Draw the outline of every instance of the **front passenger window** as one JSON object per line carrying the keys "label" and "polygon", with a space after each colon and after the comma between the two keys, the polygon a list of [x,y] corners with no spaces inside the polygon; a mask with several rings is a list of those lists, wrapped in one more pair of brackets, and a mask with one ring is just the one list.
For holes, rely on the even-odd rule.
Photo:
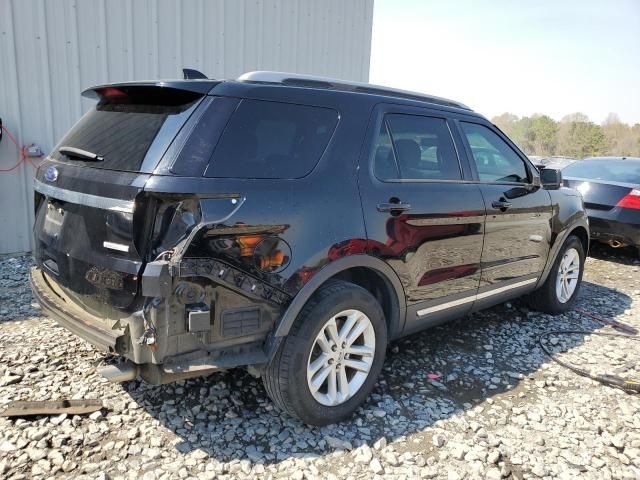
{"label": "front passenger window", "polygon": [[484,182],[501,182],[528,183],[527,169],[523,161],[509,145],[490,129],[483,125],[465,122],[459,122],[469,144],[480,180]]}

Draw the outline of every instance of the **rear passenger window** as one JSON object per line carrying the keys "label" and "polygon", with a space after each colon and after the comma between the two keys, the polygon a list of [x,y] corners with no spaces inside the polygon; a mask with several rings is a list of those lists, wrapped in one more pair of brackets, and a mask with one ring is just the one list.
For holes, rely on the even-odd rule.
{"label": "rear passenger window", "polygon": [[374,169],[376,176],[382,180],[398,179],[423,180],[461,180],[461,171],[449,129],[444,119],[412,115],[392,114],[386,116],[377,143],[374,161]]}
{"label": "rear passenger window", "polygon": [[483,125],[465,122],[461,122],[460,124],[469,144],[480,180],[487,182],[507,182],[524,183],[528,182],[528,175],[524,162],[509,145],[490,129]]}
{"label": "rear passenger window", "polygon": [[322,155],[329,142],[338,121],[338,113],[332,109],[274,102],[244,99],[240,104],[227,125],[214,152],[206,173],[206,177],[265,178],[301,178],[312,170]]}
{"label": "rear passenger window", "polygon": [[[186,127],[181,130],[166,155],[172,155],[174,149],[181,149],[170,170],[173,174],[183,176],[202,176],[208,164],[217,143],[231,115],[239,103],[239,99],[228,97],[208,97],[202,104],[203,112],[197,111],[194,115],[195,126],[190,132]],[[183,136],[188,136],[188,141],[184,142]]]}
{"label": "rear passenger window", "polygon": [[394,154],[390,135],[388,131],[386,122],[383,122],[379,133],[374,156],[374,170],[375,174],[378,178],[383,180],[398,179],[400,178],[396,160]]}

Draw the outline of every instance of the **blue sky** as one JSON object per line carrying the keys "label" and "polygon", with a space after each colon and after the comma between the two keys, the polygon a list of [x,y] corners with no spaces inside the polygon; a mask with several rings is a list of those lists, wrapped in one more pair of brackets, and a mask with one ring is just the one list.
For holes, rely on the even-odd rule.
{"label": "blue sky", "polygon": [[511,0],[439,0],[375,0],[370,82],[429,93],[458,100],[489,117],[508,111],[521,116],[543,112],[558,120],[566,114],[580,111],[599,124],[610,112],[616,112],[624,123],[640,123],[640,0]]}

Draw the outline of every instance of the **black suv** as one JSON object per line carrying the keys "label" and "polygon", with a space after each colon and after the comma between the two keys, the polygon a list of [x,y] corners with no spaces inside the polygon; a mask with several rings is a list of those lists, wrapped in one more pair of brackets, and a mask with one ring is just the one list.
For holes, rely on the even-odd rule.
{"label": "black suv", "polygon": [[581,197],[575,190],[563,187],[557,170],[536,170],[522,152],[493,124],[460,103],[401,90],[276,72],[252,72],[234,81],[190,80],[105,85],[84,91],[98,103],[71,129],[39,169],[35,183],[35,257],[38,265],[31,272],[32,288],[43,309],[64,326],[97,347],[128,359],[101,372],[114,382],[141,378],[154,385],[240,366],[263,378],[267,393],[278,407],[310,424],[327,424],[347,418],[370,394],[382,367],[389,341],[526,293],[534,307],[553,314],[568,310],[577,296],[589,241],[588,226]]}

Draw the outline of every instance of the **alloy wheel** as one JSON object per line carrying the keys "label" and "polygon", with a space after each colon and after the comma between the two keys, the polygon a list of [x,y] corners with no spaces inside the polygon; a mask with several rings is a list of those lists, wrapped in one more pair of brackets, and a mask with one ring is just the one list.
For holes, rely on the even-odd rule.
{"label": "alloy wheel", "polygon": [[330,318],[320,330],[314,341],[308,360],[307,369],[307,380],[309,389],[314,399],[321,404],[327,406],[334,406],[342,404],[355,395],[364,383],[368,376],[374,360],[376,341],[374,327],[368,316],[359,310],[350,309],[341,312]]}
{"label": "alloy wheel", "polygon": [[564,303],[568,302],[577,288],[580,271],[580,256],[578,252],[575,248],[569,248],[564,254],[559,266],[559,270],[556,281],[556,294],[559,302]]}

